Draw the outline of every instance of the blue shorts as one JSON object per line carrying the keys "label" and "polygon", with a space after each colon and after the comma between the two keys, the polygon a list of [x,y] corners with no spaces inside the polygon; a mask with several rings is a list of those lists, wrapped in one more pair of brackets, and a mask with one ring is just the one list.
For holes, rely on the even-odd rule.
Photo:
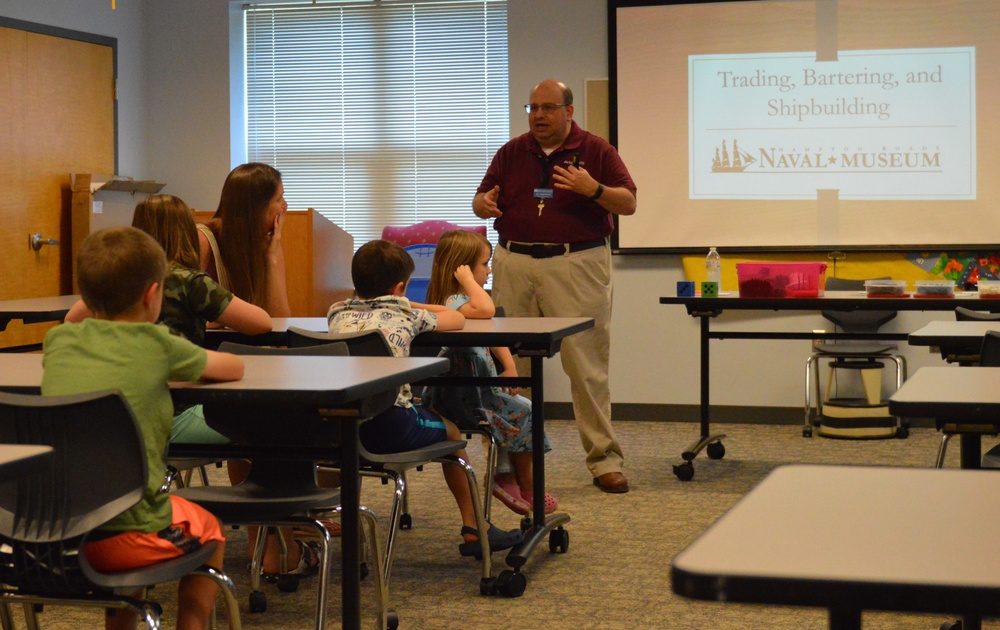
{"label": "blue shorts", "polygon": [[394,406],[361,425],[359,431],[361,442],[369,452],[382,454],[406,451],[447,440],[447,429],[441,417],[431,410],[416,406],[408,408]]}

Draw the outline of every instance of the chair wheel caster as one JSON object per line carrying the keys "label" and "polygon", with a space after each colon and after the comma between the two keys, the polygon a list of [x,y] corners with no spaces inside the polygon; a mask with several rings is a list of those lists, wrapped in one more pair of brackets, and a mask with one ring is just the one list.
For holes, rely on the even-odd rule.
{"label": "chair wheel caster", "polygon": [[673,465],[673,471],[674,473],[680,481],[690,481],[694,476],[694,468],[692,463],[688,461],[678,465]]}
{"label": "chair wheel caster", "polygon": [[532,528],[533,524],[532,518],[529,516],[523,516],[520,521],[520,528],[522,532],[526,532]]}
{"label": "chair wheel caster", "polygon": [[483,596],[491,596],[497,594],[497,588],[496,586],[497,578],[491,577],[487,578],[481,578],[480,585],[480,594]]}
{"label": "chair wheel caster", "polygon": [[706,453],[709,458],[714,460],[718,460],[723,458],[725,454],[725,445],[721,442],[710,442],[706,448]]}
{"label": "chair wheel caster", "polygon": [[386,615],[384,627],[390,630],[397,630],[399,626],[399,618],[397,613],[392,610],[388,610]]}
{"label": "chair wheel caster", "polygon": [[398,525],[399,529],[408,530],[412,529],[412,516],[408,513],[404,513],[400,516]]}
{"label": "chair wheel caster", "polygon": [[526,588],[526,578],[523,573],[506,569],[498,575],[496,582],[496,588],[498,593],[506,597],[514,598],[519,597],[523,594]]}
{"label": "chair wheel caster", "polygon": [[[896,438],[901,439],[905,439],[909,436],[909,431],[908,427],[904,425],[899,427],[896,432]],[[955,630],[961,630],[960,629]]]}
{"label": "chair wheel caster", "polygon": [[267,607],[266,596],[262,591],[254,591],[250,593],[249,600],[249,613],[261,613],[265,612]]}
{"label": "chair wheel caster", "polygon": [[285,575],[278,575],[276,583],[279,591],[285,593],[291,593],[296,592],[299,586],[299,575]]}
{"label": "chair wheel caster", "polygon": [[551,553],[567,553],[569,546],[569,532],[562,527],[558,527],[550,532],[549,541],[549,548]]}

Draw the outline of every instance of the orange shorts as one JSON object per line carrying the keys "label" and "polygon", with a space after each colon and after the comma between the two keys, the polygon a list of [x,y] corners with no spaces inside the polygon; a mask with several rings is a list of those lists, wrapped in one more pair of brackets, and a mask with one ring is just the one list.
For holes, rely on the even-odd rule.
{"label": "orange shorts", "polygon": [[95,570],[102,572],[110,572],[141,568],[190,553],[209,541],[225,542],[218,519],[212,514],[196,504],[176,496],[170,496],[173,516],[171,526],[158,532],[151,533],[128,531],[103,539],[85,543],[83,549],[88,561]]}

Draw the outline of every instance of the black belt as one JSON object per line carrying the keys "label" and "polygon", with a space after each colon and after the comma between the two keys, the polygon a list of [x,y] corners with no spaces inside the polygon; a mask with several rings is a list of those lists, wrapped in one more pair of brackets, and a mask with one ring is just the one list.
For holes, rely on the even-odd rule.
{"label": "black belt", "polygon": [[498,245],[513,253],[527,255],[537,259],[543,259],[605,246],[607,242],[605,238],[572,243],[542,244],[511,243],[501,238]]}

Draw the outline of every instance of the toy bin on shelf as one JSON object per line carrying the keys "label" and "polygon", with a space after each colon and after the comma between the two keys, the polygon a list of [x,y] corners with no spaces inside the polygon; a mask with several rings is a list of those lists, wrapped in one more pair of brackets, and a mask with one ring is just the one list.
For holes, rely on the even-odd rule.
{"label": "toy bin on shelf", "polygon": [[823,297],[827,264],[818,262],[748,262],[736,264],[740,297],[763,298],[786,297]]}

